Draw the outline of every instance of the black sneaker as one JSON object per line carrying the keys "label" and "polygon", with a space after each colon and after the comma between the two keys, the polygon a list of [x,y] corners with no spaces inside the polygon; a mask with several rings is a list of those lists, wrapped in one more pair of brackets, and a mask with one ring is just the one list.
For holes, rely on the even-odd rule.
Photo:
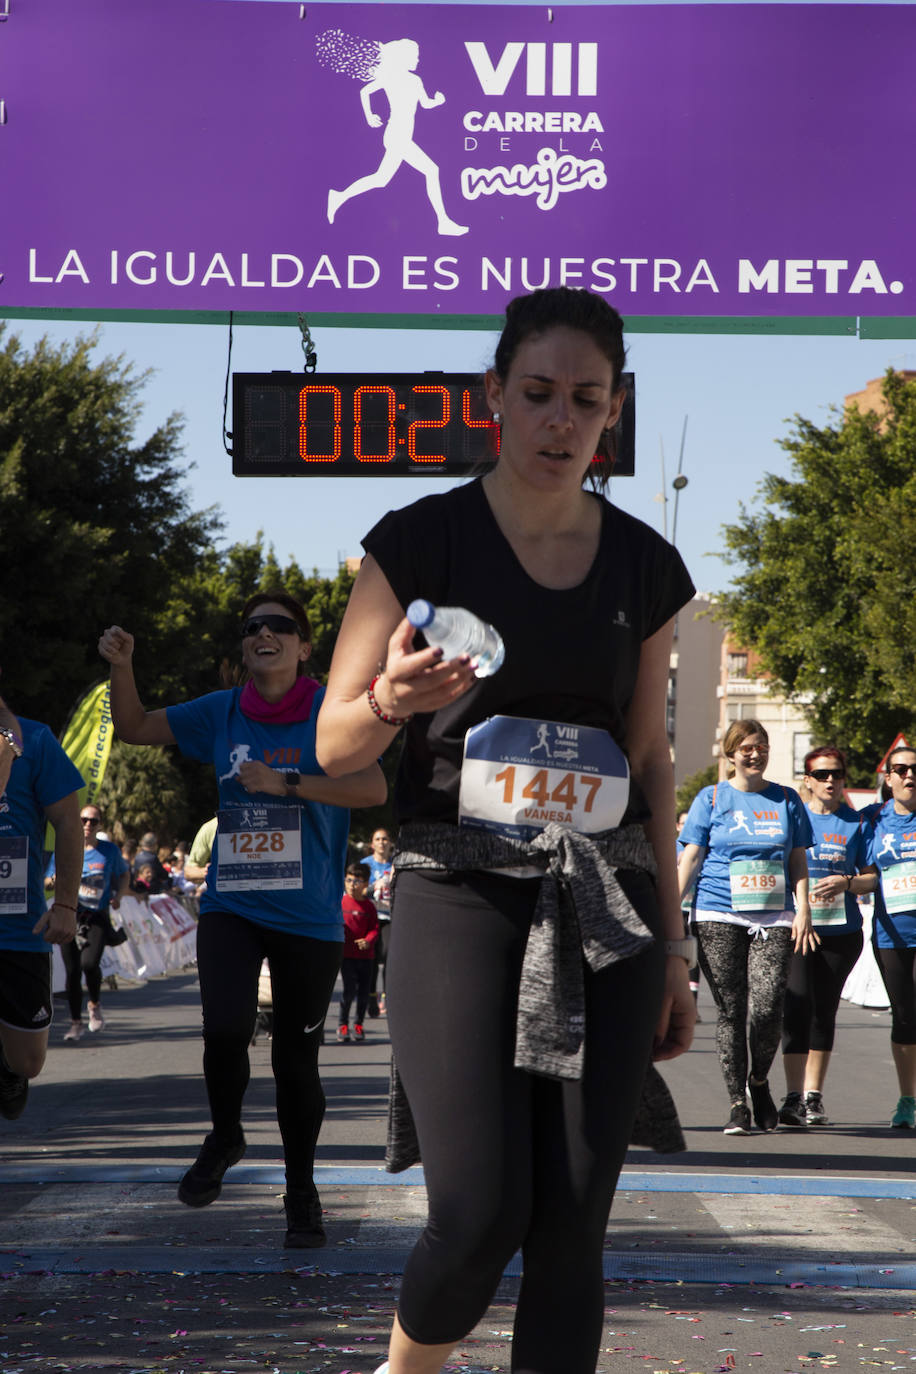
{"label": "black sneaker", "polygon": [[194,1165],[185,1173],[178,1187],[178,1198],[188,1206],[201,1207],[210,1204],[220,1195],[222,1179],[227,1169],[238,1162],[246,1153],[246,1141],[241,1129],[236,1140],[231,1146],[220,1142],[211,1131],[205,1139]]}
{"label": "black sneaker", "polygon": [[808,1119],[805,1102],[800,1092],[789,1092],[785,1098],[778,1112],[778,1121],[779,1125],[795,1129],[807,1129]]}
{"label": "black sneaker", "polygon": [[748,1088],[751,1098],[755,1123],[763,1131],[768,1132],[774,1130],[778,1121],[778,1115],[776,1107],[769,1090],[768,1083],[765,1079],[764,1083],[754,1084],[748,1081]]}
{"label": "black sneaker", "polygon": [[830,1124],[823,1105],[822,1093],[813,1091],[806,1094],[805,1107],[807,1124],[821,1126]]}
{"label": "black sneaker", "polygon": [[0,1048],[0,1116],[11,1121],[18,1119],[24,1111],[27,1101],[29,1088],[28,1079],[23,1075],[15,1073],[9,1066]]}
{"label": "black sneaker", "polygon": [[746,1103],[735,1103],[732,1107],[730,1118],[723,1129],[723,1133],[731,1135],[749,1135],[751,1126],[751,1115]]}
{"label": "black sneaker", "polygon": [[285,1194],[284,1201],[287,1223],[287,1229],[284,1241],[284,1248],[320,1248],[326,1245],[327,1237],[322,1225],[322,1205],[317,1191],[313,1184],[311,1189],[291,1190]]}
{"label": "black sneaker", "polygon": [[378,994],[371,994],[368,1003],[368,1016],[373,1019],[377,1019],[380,1014]]}

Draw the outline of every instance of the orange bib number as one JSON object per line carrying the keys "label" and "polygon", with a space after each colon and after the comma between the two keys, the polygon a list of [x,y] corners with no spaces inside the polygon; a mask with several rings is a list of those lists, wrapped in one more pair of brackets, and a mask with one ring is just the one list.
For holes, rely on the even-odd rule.
{"label": "orange bib number", "polygon": [[466,827],[492,830],[520,840],[529,840],[553,822],[587,834],[618,827],[629,798],[629,767],[624,753],[606,731],[594,728],[495,715],[466,734],[459,795],[459,824]]}
{"label": "orange bib number", "polygon": [[303,885],[301,847],[300,815],[298,807],[252,805],[226,807],[220,811],[217,835],[217,892],[288,890],[301,889]]}

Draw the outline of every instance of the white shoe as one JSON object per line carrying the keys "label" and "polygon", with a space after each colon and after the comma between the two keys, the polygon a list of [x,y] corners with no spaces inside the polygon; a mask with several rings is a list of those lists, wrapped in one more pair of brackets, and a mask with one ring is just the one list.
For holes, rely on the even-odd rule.
{"label": "white shoe", "polygon": [[89,1005],[89,1030],[94,1033],[102,1030],[105,1026],[105,1022],[98,1004],[95,1007]]}
{"label": "white shoe", "polygon": [[71,1027],[63,1036],[64,1041],[76,1042],[80,1039],[84,1033],[85,1028],[82,1020],[71,1022]]}

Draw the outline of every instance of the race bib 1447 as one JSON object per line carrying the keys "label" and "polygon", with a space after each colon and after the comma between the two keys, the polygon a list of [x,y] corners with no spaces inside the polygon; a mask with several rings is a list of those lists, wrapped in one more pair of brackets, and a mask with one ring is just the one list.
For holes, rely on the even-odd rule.
{"label": "race bib 1447", "polygon": [[629,795],[629,767],[624,753],[606,731],[590,727],[495,715],[466,734],[459,795],[459,825],[490,830],[524,841],[531,839],[553,821],[586,834],[616,828],[625,813]]}

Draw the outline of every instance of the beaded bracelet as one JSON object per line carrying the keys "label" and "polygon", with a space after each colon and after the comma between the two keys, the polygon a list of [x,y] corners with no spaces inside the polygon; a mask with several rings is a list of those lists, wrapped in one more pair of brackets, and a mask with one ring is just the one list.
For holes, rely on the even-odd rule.
{"label": "beaded bracelet", "polygon": [[370,708],[377,718],[387,725],[398,728],[404,725],[412,719],[412,714],[401,718],[391,716],[382,710],[376,698],[374,689],[382,674],[377,674],[371,681],[367,689],[367,697]]}

